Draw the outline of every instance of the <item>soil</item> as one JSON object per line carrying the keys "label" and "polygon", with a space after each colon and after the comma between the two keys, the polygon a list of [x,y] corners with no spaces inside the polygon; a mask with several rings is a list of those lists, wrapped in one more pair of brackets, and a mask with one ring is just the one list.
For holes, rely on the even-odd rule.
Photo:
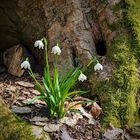
{"label": "soil", "polygon": [[[32,111],[30,113],[26,114],[16,114],[25,121],[30,122],[30,119],[37,116],[42,117],[48,117],[49,115],[47,109],[47,105],[42,101],[38,100],[38,101],[34,103],[29,105],[25,104],[25,101],[32,98],[38,94],[38,92],[34,89],[33,85],[35,84],[28,74],[26,74],[22,77],[19,78],[11,75],[5,72],[0,74],[0,94],[3,98],[5,102],[11,110],[12,106],[24,107],[28,107],[31,108]],[[59,132],[53,132],[49,133],[52,139],[53,140],[105,140],[103,136],[104,133],[100,130],[102,130],[100,126],[99,119],[96,119],[94,125],[93,124],[89,124],[88,120],[85,116],[77,121],[77,124],[74,126],[69,126],[65,124],[63,124]],[[38,80],[41,80],[41,78],[40,74],[36,73],[35,74]],[[116,139],[113,140],[121,140],[124,138],[120,137]],[[87,112],[88,112],[88,108],[84,107]],[[25,83],[26,81],[26,85]]]}
{"label": "soil", "polygon": [[[12,108],[13,105],[21,107],[25,106],[31,108],[31,113],[27,114],[16,114],[19,116],[24,120],[29,122],[29,120],[36,116],[44,117],[48,116],[48,113],[46,105],[42,102],[41,101],[37,103],[29,105],[25,104],[24,101],[36,95],[34,91],[34,87],[24,87],[24,82],[26,82],[30,84],[34,84],[34,83],[30,77],[26,74],[22,77],[19,78],[11,75],[5,72],[5,73],[0,74],[0,94],[3,98],[5,102],[9,107],[10,108]],[[88,122],[87,118],[83,117],[85,118],[79,120],[77,124],[73,127],[66,125],[63,126],[68,133],[69,135],[72,139],[91,140],[97,140],[102,139],[103,132],[102,134],[100,131],[99,126],[99,122],[97,121],[95,125],[88,124]],[[52,139],[57,140],[57,139],[61,139],[60,136],[62,132],[62,129],[60,132],[56,132],[50,133]],[[41,79],[39,74],[36,73],[37,79]],[[22,86],[16,83],[23,82],[23,84]]]}

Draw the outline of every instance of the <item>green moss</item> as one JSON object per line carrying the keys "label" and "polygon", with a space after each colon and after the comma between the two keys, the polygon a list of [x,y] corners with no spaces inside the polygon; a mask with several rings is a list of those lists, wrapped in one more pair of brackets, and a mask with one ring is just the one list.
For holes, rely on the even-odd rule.
{"label": "green moss", "polygon": [[130,127],[137,120],[138,116],[138,109],[136,99],[137,92],[139,87],[140,80],[138,78],[138,64],[140,53],[140,15],[139,17],[140,9],[140,1],[136,0],[135,2],[127,1],[127,5],[125,2],[125,7],[123,2],[121,6],[116,5],[118,11],[120,7],[123,12],[122,16],[117,24],[114,24],[114,26],[119,26],[115,28],[118,30],[118,34],[108,47],[108,52],[107,57],[112,61],[110,62],[114,64],[113,72],[111,77],[107,79],[98,81],[94,84],[93,91],[96,95],[98,95],[101,102],[101,105],[103,109],[103,115],[101,119],[102,125],[104,127],[106,127],[110,122],[116,126],[117,127],[123,126],[127,123]]}
{"label": "green moss", "polygon": [[[136,121],[136,117],[131,117],[133,116],[137,116],[136,112],[137,114],[137,108],[135,107],[137,107],[136,103],[136,99],[134,95],[133,94],[133,93],[129,95],[128,94],[127,105],[128,106],[130,107],[127,109],[126,116],[127,121],[128,119],[128,124],[132,124]],[[132,119],[129,119],[130,118]]]}
{"label": "green moss", "polygon": [[125,10],[126,10],[126,18],[125,18],[126,20],[125,24],[127,27],[128,29],[129,27],[129,32],[130,38],[129,38],[131,42],[133,51],[135,51],[135,52],[139,58],[140,54],[140,15],[139,17],[140,9],[140,1],[138,0],[133,1],[131,0],[123,0],[126,2],[124,3],[128,5],[127,6]]}
{"label": "green moss", "polygon": [[0,99],[0,129],[1,127],[0,134],[0,140],[35,140],[35,138],[32,134],[31,131],[31,127],[26,123],[22,121],[9,111],[5,104],[3,102],[1,98]]}
{"label": "green moss", "polygon": [[120,35],[114,41],[110,49],[110,55],[112,62],[114,62],[116,68],[117,69],[113,70],[113,74],[112,77],[108,80],[103,81],[99,81],[97,85],[93,89],[96,94],[99,95],[104,114],[103,118],[101,119],[102,121],[103,126],[106,126],[110,122],[116,126],[119,127],[124,125],[127,124],[131,126],[135,121],[137,112],[136,97],[137,90],[138,86],[137,65],[137,60],[134,56],[132,51],[131,50],[129,44],[129,40],[128,42],[125,35],[125,37]]}
{"label": "green moss", "polygon": [[14,117],[9,114],[10,115],[6,116],[0,117],[0,126],[2,129],[1,128],[0,139],[3,140],[24,140],[26,139],[31,140],[35,140],[34,136],[31,133],[31,129],[29,125],[24,123],[20,121],[15,120],[12,118]]}

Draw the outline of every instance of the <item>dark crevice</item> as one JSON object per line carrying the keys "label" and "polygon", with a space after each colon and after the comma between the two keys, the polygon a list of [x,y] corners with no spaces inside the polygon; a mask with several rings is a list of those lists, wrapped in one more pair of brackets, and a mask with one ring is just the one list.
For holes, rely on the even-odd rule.
{"label": "dark crevice", "polygon": [[78,67],[79,65],[79,60],[75,50],[72,46],[71,49],[72,59],[73,65],[74,67]]}
{"label": "dark crevice", "polygon": [[104,40],[102,39],[99,40],[95,43],[96,47],[96,52],[99,56],[103,56],[106,55],[107,51],[106,44]]}

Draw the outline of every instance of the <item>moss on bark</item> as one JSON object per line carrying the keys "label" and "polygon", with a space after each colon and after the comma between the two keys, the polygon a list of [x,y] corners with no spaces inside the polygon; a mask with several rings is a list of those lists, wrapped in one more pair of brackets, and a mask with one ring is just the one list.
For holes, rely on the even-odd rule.
{"label": "moss on bark", "polygon": [[120,19],[116,25],[117,27],[118,33],[114,40],[108,45],[108,52],[107,57],[112,61],[110,62],[114,64],[115,68],[113,69],[113,73],[111,77],[105,80],[101,80],[96,82],[98,83],[96,85],[93,89],[94,93],[95,93],[99,96],[103,110],[104,114],[102,119],[101,119],[103,127],[106,127],[110,122],[116,126],[118,127],[125,126],[123,125],[127,124],[130,126],[135,122],[139,116],[138,115],[138,109],[136,99],[137,92],[139,87],[140,80],[138,78],[138,64],[140,53],[140,16],[138,19],[138,14],[140,10],[139,1],[132,2],[128,0],[127,0],[118,5],[117,6],[117,11],[119,7],[122,11],[122,14],[120,18]]}
{"label": "moss on bark", "polygon": [[30,125],[29,125],[26,123],[22,121],[12,113],[10,112],[8,108],[2,100],[0,96],[0,129],[1,127],[0,134],[0,140],[35,140],[35,138],[32,134]]}

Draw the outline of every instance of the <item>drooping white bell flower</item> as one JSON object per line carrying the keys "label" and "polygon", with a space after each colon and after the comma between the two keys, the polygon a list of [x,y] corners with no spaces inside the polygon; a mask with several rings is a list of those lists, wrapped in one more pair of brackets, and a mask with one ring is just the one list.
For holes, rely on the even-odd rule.
{"label": "drooping white bell flower", "polygon": [[37,40],[36,42],[35,40],[34,47],[38,47],[40,49],[44,49],[44,45],[42,41],[43,40]]}
{"label": "drooping white bell flower", "polygon": [[59,55],[61,54],[61,50],[57,44],[56,47],[55,45],[52,49],[52,52],[51,53]]}
{"label": "drooping white bell flower", "polygon": [[79,74],[78,80],[83,82],[83,81],[87,80],[87,76],[85,75],[81,72],[80,76]]}
{"label": "drooping white bell flower", "polygon": [[29,60],[25,60],[25,61],[21,63],[21,68],[28,69],[30,69],[31,66],[29,62],[27,61]]}
{"label": "drooping white bell flower", "polygon": [[96,71],[99,70],[103,70],[103,66],[99,63],[97,63],[94,67],[95,72]]}

